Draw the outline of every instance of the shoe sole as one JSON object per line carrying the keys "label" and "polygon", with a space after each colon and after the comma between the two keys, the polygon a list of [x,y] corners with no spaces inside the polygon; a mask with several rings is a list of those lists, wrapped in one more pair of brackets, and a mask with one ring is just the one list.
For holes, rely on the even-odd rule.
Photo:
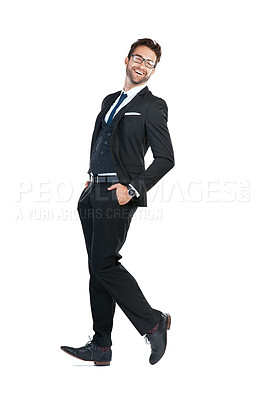
{"label": "shoe sole", "polygon": [[[167,316],[167,330],[170,330],[171,324],[171,318],[170,314],[166,314]],[[167,345],[167,331],[166,333],[166,344],[164,353],[165,353]]]}
{"label": "shoe sole", "polygon": [[167,330],[170,330],[171,322],[171,318],[170,314],[166,314],[167,316]]}
{"label": "shoe sole", "polygon": [[[167,314],[167,330],[171,330],[170,329],[171,325],[171,318],[170,314],[167,313],[166,316]],[[166,343],[165,350],[162,356],[163,356],[166,350],[167,344],[167,331],[166,332]]]}
{"label": "shoe sole", "polygon": [[93,360],[85,360],[74,355],[70,353],[63,349],[60,350],[64,351],[67,354],[73,357],[83,361],[94,362],[95,365],[98,366],[110,366],[110,361],[104,362],[97,361]]}
{"label": "shoe sole", "polygon": [[94,364],[97,366],[110,366],[110,362],[102,362],[94,361]]}

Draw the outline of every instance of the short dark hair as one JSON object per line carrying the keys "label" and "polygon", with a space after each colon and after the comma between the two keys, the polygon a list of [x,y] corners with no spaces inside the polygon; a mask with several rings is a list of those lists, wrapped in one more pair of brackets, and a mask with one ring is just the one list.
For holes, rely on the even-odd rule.
{"label": "short dark hair", "polygon": [[128,56],[129,60],[130,58],[134,52],[135,49],[140,46],[145,46],[152,50],[155,53],[156,57],[156,62],[155,66],[157,65],[160,60],[161,56],[161,46],[155,41],[151,39],[147,38],[142,38],[144,39],[139,39],[131,45],[131,46]]}

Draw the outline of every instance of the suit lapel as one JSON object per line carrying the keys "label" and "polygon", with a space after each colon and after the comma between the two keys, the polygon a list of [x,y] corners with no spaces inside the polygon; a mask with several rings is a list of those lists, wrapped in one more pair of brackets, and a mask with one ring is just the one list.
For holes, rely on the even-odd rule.
{"label": "suit lapel", "polygon": [[[96,140],[100,130],[102,118],[104,117],[117,97],[118,97],[121,92],[116,92],[110,99],[100,112],[97,117],[91,143],[91,148],[92,150],[95,140]],[[113,134],[112,136],[114,136],[120,120],[124,117],[125,112],[136,102],[138,101],[139,97],[146,93],[149,90],[147,86],[141,90],[132,100],[117,113],[114,119],[115,123]]]}
{"label": "suit lapel", "polygon": [[[116,141],[116,135],[119,129],[119,123],[124,116],[125,112],[133,105],[138,101],[140,96],[141,96],[148,91],[149,91],[147,87],[146,87],[140,91],[129,103],[120,110],[114,119],[115,123],[114,129],[112,134],[111,141],[114,144],[116,142],[117,145],[114,145],[114,148],[116,148],[117,153],[119,154],[119,145]],[[117,164],[119,165],[120,171],[124,171],[123,172],[124,177],[127,177],[126,181],[120,180],[121,183],[125,185],[129,182],[130,182],[130,179],[125,167],[119,157],[117,154],[115,155]]]}
{"label": "suit lapel", "polygon": [[139,96],[141,96],[146,93],[146,92],[150,90],[146,87],[145,87],[125,106],[118,112],[114,119],[115,123],[114,131],[113,132],[113,136],[119,122],[124,116],[125,112],[127,112],[127,110],[139,100]]}
{"label": "suit lapel", "polygon": [[99,133],[101,125],[102,119],[105,115],[111,106],[114,102],[117,97],[118,97],[120,92],[116,92],[110,99],[107,103],[102,109],[98,115],[95,124],[95,126],[92,138],[91,147],[92,150],[95,141]]}

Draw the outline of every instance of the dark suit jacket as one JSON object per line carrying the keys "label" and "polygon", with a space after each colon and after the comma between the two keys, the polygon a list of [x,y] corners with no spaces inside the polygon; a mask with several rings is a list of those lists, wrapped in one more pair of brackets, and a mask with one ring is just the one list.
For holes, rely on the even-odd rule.
{"label": "dark suit jacket", "polygon": [[[139,198],[134,197],[129,201],[140,206],[147,206],[147,199],[146,192],[154,186],[174,165],[174,157],[172,145],[167,125],[168,111],[167,106],[164,100],[155,96],[145,87],[125,106],[117,113],[114,120],[115,124],[114,130],[111,139],[111,152],[114,166],[120,183],[124,185],[132,184],[140,194]],[[121,92],[120,91],[109,95],[103,100],[101,111],[97,117],[91,143],[91,152],[100,130],[101,123],[102,119]],[[144,157],[149,147],[151,147],[154,159],[149,167],[145,170]],[[129,114],[134,112],[138,113],[137,115]]]}

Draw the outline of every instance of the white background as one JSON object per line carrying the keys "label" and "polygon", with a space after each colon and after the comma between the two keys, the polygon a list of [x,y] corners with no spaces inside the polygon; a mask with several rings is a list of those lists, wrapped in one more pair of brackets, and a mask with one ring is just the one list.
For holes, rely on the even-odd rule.
{"label": "white background", "polygon": [[[176,398],[182,400],[265,399],[265,174],[263,137],[265,133],[265,14],[262,1],[97,1],[9,1],[1,1],[0,18],[1,56],[1,288],[1,376],[8,390],[3,398],[52,399],[87,399],[91,398],[142,399]],[[166,100],[169,108],[169,127],[175,152],[176,166],[149,194],[149,208],[138,211],[132,223],[122,254],[124,266],[134,275],[151,305],[172,314],[172,326],[168,336],[168,347],[164,358],[155,366],[148,365],[149,347],[117,306],[113,335],[113,361],[109,368],[97,368],[70,357],[60,350],[60,345],[83,346],[93,333],[90,315],[86,250],[76,207],[88,167],[91,134],[102,100],[106,95],[122,88],[125,74],[124,60],[132,42],[142,37],[151,37],[162,45],[162,59],[149,83],[149,90]],[[149,152],[146,165],[152,160]]]}

